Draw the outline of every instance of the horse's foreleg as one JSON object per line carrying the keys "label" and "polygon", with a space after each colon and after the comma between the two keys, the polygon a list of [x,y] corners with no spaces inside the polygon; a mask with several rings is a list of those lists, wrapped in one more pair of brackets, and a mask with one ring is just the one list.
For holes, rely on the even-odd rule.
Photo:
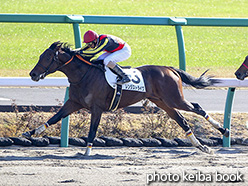
{"label": "horse's foreleg", "polygon": [[37,128],[33,130],[26,132],[22,134],[24,137],[29,138],[33,135],[38,135],[45,131],[47,127],[56,123],[62,119],[69,115],[75,111],[79,110],[81,107],[82,106],[74,102],[69,99],[57,113],[44,124],[41,125]]}
{"label": "horse's foreleg", "polygon": [[89,156],[91,153],[93,142],[94,138],[95,138],[98,126],[101,118],[102,112],[102,110],[100,109],[94,109],[94,110],[90,112],[92,112],[91,117],[91,121],[90,128],[87,141],[87,147],[86,149],[85,156]]}
{"label": "horse's foreleg", "polygon": [[220,123],[213,119],[210,115],[205,112],[207,111],[204,111],[198,103],[191,103],[193,106],[194,107],[192,111],[197,114],[202,116],[217,129],[226,137],[229,137],[229,131],[226,127],[226,129],[221,126]]}

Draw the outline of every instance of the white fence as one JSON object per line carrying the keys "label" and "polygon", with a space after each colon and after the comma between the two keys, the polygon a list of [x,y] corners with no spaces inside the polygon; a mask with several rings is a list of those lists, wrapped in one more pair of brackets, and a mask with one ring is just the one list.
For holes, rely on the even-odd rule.
{"label": "white fence", "polygon": [[67,78],[59,77],[46,77],[45,79],[38,81],[39,82],[32,81],[30,77],[0,77],[0,87],[68,87],[69,85]]}
{"label": "white fence", "polygon": [[[0,77],[0,87],[68,87],[69,85],[69,83],[66,77],[47,77],[43,80],[37,81],[39,82],[32,81],[30,77]],[[246,79],[243,81],[238,80],[234,78],[214,78],[221,81],[221,83],[216,84],[211,87],[248,87],[248,79]]]}

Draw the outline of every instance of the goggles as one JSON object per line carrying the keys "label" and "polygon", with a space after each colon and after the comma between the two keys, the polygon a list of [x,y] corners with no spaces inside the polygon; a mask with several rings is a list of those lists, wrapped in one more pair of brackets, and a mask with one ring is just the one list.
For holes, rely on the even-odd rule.
{"label": "goggles", "polygon": [[87,46],[90,46],[88,47],[93,46],[91,45],[96,43],[93,41],[88,43],[87,42]]}

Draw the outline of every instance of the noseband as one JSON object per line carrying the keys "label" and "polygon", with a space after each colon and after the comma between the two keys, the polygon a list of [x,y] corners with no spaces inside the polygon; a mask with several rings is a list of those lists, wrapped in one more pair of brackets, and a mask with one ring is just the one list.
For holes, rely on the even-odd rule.
{"label": "noseband", "polygon": [[241,64],[246,67],[247,70],[248,68],[247,64],[246,66],[245,63]]}
{"label": "noseband", "polygon": [[245,70],[247,71],[243,72],[245,76],[248,76],[248,66],[244,63],[241,64],[247,69]]}

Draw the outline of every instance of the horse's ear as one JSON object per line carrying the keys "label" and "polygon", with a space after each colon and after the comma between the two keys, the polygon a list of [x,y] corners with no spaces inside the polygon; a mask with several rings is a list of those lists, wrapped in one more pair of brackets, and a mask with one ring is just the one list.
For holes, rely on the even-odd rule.
{"label": "horse's ear", "polygon": [[59,41],[55,42],[54,42],[49,48],[53,50],[57,50],[56,51],[60,49],[63,43],[62,43]]}

